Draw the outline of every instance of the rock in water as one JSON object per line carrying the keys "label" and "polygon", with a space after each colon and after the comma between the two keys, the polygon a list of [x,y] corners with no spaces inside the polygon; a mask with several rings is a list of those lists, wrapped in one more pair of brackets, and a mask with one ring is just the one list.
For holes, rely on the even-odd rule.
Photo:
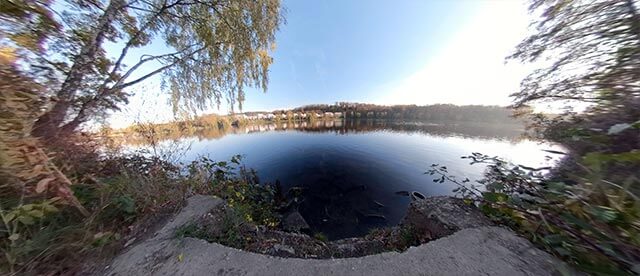
{"label": "rock in water", "polygon": [[426,197],[422,194],[420,192],[414,191],[410,193],[411,199],[414,200],[424,200]]}
{"label": "rock in water", "polygon": [[283,221],[283,227],[286,231],[295,232],[299,232],[302,230],[307,230],[310,228],[307,222],[306,221],[298,211],[295,211],[288,213],[285,217]]}

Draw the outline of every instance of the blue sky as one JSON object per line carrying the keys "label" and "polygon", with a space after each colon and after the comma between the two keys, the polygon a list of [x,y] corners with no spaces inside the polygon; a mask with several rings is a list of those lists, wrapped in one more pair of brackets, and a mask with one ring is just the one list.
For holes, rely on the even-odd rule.
{"label": "blue sky", "polygon": [[[243,111],[270,110],[319,103],[332,103],[338,101],[364,102],[382,104],[417,104],[421,105],[439,103],[470,104],[492,104],[505,105],[509,103],[507,95],[515,91],[527,68],[516,64],[504,64],[504,58],[525,35],[528,22],[525,3],[518,0],[413,0],[399,1],[361,0],[332,0],[318,1],[284,0],[287,22],[277,34],[277,48],[273,54],[274,62],[270,70],[270,83],[267,93],[254,89],[248,89]],[[146,120],[164,120],[170,117],[169,108],[156,108],[167,103],[166,99],[158,89],[157,79],[136,88],[136,95],[123,113],[116,114],[112,120],[115,125],[127,124],[136,114]],[[209,110],[209,112],[226,113],[229,107],[222,106],[220,110]]]}
{"label": "blue sky", "polygon": [[351,101],[368,102],[374,99],[372,94],[378,85],[404,77],[420,69],[421,61],[427,61],[439,48],[449,36],[451,31],[463,26],[472,13],[474,1],[354,1],[327,0],[329,1],[284,1],[287,10],[287,22],[277,37],[277,49],[274,56],[275,62],[271,71],[271,84],[266,95],[248,94],[246,108],[251,109],[286,107],[314,103],[331,103],[337,101]]}

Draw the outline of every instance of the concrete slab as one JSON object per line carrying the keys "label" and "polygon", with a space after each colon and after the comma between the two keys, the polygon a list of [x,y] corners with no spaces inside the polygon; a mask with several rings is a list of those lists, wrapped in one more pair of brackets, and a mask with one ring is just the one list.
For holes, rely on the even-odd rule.
{"label": "concrete slab", "polygon": [[188,205],[172,220],[152,237],[134,246],[113,260],[112,264],[105,270],[105,275],[346,275],[547,275],[552,275],[562,263],[551,255],[534,247],[529,241],[518,236],[508,229],[495,226],[482,226],[462,229],[450,235],[417,247],[413,247],[402,253],[391,252],[356,258],[334,259],[306,259],[282,258],[247,252],[194,238],[176,239],[174,233],[177,228],[206,213],[214,207],[223,203],[221,199],[205,196],[196,196],[189,199]]}

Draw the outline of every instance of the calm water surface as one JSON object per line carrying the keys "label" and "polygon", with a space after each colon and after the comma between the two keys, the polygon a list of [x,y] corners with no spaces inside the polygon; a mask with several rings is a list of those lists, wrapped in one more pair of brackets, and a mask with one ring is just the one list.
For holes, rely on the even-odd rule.
{"label": "calm water surface", "polygon": [[280,182],[285,191],[292,186],[302,187],[304,201],[297,208],[315,232],[321,232],[333,239],[362,235],[376,227],[396,225],[404,215],[410,200],[402,191],[417,191],[427,196],[451,195],[454,183],[435,184],[432,177],[424,174],[431,164],[446,165],[452,175],[478,180],[485,168],[479,165],[469,166],[468,160],[459,158],[474,152],[501,156],[518,164],[536,166],[550,163],[548,155],[543,149],[559,149],[555,146],[520,139],[521,128],[512,126],[505,126],[450,123],[436,124],[363,121],[355,122],[328,122],[254,126],[230,129],[225,133],[205,134],[183,140],[191,146],[181,160],[187,162],[202,156],[208,156],[215,160],[227,159],[236,154],[241,154],[245,165],[256,170],[262,182]]}

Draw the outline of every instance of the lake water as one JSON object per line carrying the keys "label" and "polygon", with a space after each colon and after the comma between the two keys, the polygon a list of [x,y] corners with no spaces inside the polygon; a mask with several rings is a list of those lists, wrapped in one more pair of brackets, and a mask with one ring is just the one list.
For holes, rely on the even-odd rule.
{"label": "lake water", "polygon": [[204,155],[216,160],[228,159],[235,154],[243,155],[243,164],[258,171],[261,182],[280,182],[285,191],[291,187],[302,187],[304,201],[297,207],[314,232],[321,232],[332,239],[363,235],[376,227],[396,225],[402,218],[411,199],[401,191],[418,191],[426,196],[451,195],[455,185],[451,183],[434,183],[431,176],[423,174],[433,164],[446,165],[452,175],[473,180],[481,177],[484,167],[477,165],[469,166],[469,161],[460,157],[476,152],[500,156],[519,164],[536,167],[552,162],[544,149],[559,149],[551,145],[520,139],[521,127],[454,123],[433,124],[373,121],[333,121],[327,122],[251,126],[230,129],[222,133],[205,134],[184,139],[184,143],[190,144],[190,148],[182,158],[185,163]]}

